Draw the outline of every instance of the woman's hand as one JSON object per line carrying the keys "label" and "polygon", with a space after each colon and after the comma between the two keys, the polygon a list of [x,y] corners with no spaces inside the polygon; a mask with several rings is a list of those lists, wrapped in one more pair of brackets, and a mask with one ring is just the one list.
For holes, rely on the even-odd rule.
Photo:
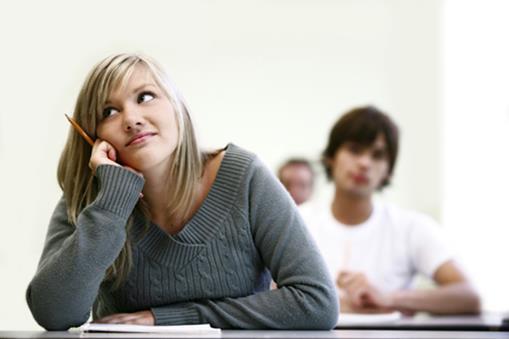
{"label": "woman's hand", "polygon": [[92,151],[91,157],[89,163],[90,168],[94,174],[98,166],[105,164],[117,166],[125,168],[142,177],[144,177],[142,173],[137,171],[130,167],[126,166],[121,166],[117,161],[117,152],[115,148],[111,144],[106,141],[99,139],[97,139],[94,144]]}
{"label": "woman's hand", "polygon": [[89,163],[89,167],[95,175],[96,170],[99,165],[108,164],[108,165],[121,166],[116,162],[117,158],[117,152],[111,144],[106,141],[99,139],[97,139],[94,144],[92,151],[91,157]]}
{"label": "woman's hand", "polygon": [[154,316],[151,311],[147,310],[131,313],[119,313],[110,315],[94,321],[94,322],[98,323],[121,324],[125,324],[148,325],[155,325],[155,320]]}

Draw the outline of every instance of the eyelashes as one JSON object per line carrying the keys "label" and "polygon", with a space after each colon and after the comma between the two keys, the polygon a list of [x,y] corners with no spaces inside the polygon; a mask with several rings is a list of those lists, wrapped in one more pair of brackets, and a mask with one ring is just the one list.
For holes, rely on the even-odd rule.
{"label": "eyelashes", "polygon": [[140,93],[137,98],[137,101],[139,104],[144,102],[148,102],[152,100],[156,97],[154,93],[150,91],[144,91]]}
{"label": "eyelashes", "polygon": [[102,118],[104,119],[109,117],[117,113],[119,111],[112,107],[107,107],[103,110],[102,114]]}
{"label": "eyelashes", "polygon": [[[153,92],[149,91],[143,91],[137,95],[136,100],[137,104],[141,104],[149,102],[155,99],[157,97],[156,96]],[[119,111],[118,109],[112,106],[107,106],[107,107],[103,109],[103,110],[101,115],[103,120],[117,114]]]}

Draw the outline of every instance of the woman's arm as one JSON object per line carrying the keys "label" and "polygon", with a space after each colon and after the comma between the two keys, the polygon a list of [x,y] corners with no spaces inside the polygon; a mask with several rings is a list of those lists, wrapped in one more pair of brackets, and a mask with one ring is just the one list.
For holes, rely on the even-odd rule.
{"label": "woman's arm", "polygon": [[288,194],[270,171],[255,159],[248,169],[243,197],[241,193],[238,199],[246,201],[245,214],[250,224],[253,240],[262,259],[269,269],[279,288],[239,298],[226,298],[218,300],[203,300],[152,308],[157,325],[209,322],[213,327],[226,328],[261,329],[265,328],[284,329],[331,329],[336,323],[338,315],[338,303],[335,289],[324,263],[295,206]]}
{"label": "woman's arm", "polygon": [[78,326],[86,322],[107,268],[113,263],[123,246],[126,238],[125,225],[136,204],[143,185],[143,179],[132,172],[117,166],[103,165],[97,168],[96,175],[99,181],[100,189],[96,200],[79,214],[76,225],[71,225],[68,221],[65,199],[60,200],[51,218],[43,252],[39,263],[37,272],[28,287],[26,294],[27,303],[36,321],[43,327],[49,330],[66,330],[70,327]]}

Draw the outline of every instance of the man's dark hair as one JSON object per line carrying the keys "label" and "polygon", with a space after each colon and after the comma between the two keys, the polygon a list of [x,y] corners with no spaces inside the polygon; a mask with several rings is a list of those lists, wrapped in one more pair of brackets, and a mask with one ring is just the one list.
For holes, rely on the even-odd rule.
{"label": "man's dark hair", "polygon": [[399,133],[397,125],[384,113],[374,106],[366,106],[352,109],[344,114],[335,124],[332,129],[329,136],[328,143],[322,154],[322,160],[328,179],[332,180],[332,171],[328,161],[334,157],[338,149],[347,142],[353,142],[368,147],[374,143],[377,137],[381,134],[384,138],[386,143],[389,165],[388,176],[381,184],[379,188],[380,189],[388,185],[395,166],[398,153]]}

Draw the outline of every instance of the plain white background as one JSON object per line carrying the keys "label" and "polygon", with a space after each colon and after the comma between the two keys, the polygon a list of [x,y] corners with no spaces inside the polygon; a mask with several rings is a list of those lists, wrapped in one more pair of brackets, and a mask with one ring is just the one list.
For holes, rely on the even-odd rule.
{"label": "plain white background", "polygon": [[[62,114],[72,112],[76,97],[87,72],[97,61],[110,54],[124,51],[148,53],[164,64],[189,103],[202,143],[209,147],[220,147],[231,141],[255,152],[274,170],[287,156],[306,156],[317,160],[331,126],[342,112],[356,105],[374,104],[389,113],[402,129],[402,146],[394,182],[381,198],[430,214],[443,224],[461,261],[483,293],[486,309],[509,309],[509,277],[504,271],[508,254],[503,242],[508,236],[509,217],[504,213],[507,191],[509,187],[507,153],[509,124],[508,105],[509,54],[505,42],[509,34],[509,25],[503,23],[508,7],[503,1],[371,0],[232,1],[226,0],[154,1],[50,1],[4,2],[0,3],[0,188],[0,329],[37,329],[24,300],[26,286],[35,272],[50,215],[60,194],[56,179],[56,165],[70,126]],[[331,191],[321,176],[315,198],[325,197]]]}

